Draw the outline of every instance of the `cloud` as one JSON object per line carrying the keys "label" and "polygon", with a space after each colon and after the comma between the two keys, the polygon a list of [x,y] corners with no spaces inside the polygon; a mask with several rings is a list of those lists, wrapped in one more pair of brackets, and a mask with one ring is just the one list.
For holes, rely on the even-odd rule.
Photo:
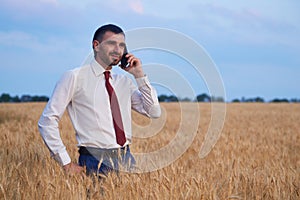
{"label": "cloud", "polygon": [[247,5],[234,7],[215,3],[198,3],[194,5],[190,4],[190,12],[192,12],[195,17],[191,20],[196,24],[195,29],[200,32],[205,33],[210,37],[218,38],[224,41],[232,42],[240,44],[261,45],[271,44],[288,45],[295,46],[295,41],[300,42],[297,38],[297,34],[300,30],[294,23],[287,18],[284,20],[278,17],[276,12],[272,13],[267,13],[258,6],[251,6]]}
{"label": "cloud", "polygon": [[30,34],[20,31],[13,31],[7,32],[1,31],[0,34],[0,44],[1,46],[16,47],[24,48],[33,50],[40,50],[42,49],[42,45],[37,41],[37,38]]}
{"label": "cloud", "polygon": [[142,4],[141,0],[132,0],[129,2],[129,6],[133,12],[134,11],[136,13],[141,14],[145,13],[144,12],[143,4]]}
{"label": "cloud", "polygon": [[[245,45],[255,45],[255,46],[272,44],[281,45],[286,45],[296,47],[299,43],[300,38],[298,36],[300,29],[299,23],[295,23],[296,18],[300,19],[294,8],[293,3],[289,3],[277,1],[275,3],[257,1],[245,2],[241,2],[231,1],[227,2],[217,1],[208,1],[185,0],[184,2],[176,3],[170,3],[170,1],[142,1],[143,9],[143,19],[135,19],[135,21],[151,21],[151,25],[162,26],[175,29],[196,37],[200,39],[203,38],[208,39],[213,38],[214,42],[220,43],[233,43]],[[143,23],[147,26],[146,22]]]}
{"label": "cloud", "polygon": [[131,0],[127,1],[121,0],[109,0],[111,1],[100,2],[102,3],[98,2],[91,1],[86,4],[93,5],[100,4],[102,9],[106,10],[107,11],[114,11],[118,13],[119,14],[127,14],[131,12],[138,14],[143,14],[144,12],[144,8],[143,4],[141,0]]}
{"label": "cloud", "polygon": [[58,1],[56,0],[39,0],[42,2],[48,3],[49,4],[58,5]]}
{"label": "cloud", "polygon": [[78,41],[74,41],[74,38],[70,38],[70,40],[66,40],[66,39],[59,36],[50,35],[45,38],[43,36],[35,35],[31,33],[23,31],[0,31],[0,46],[5,48],[8,53],[12,48],[16,53],[16,51],[21,52],[32,52],[40,54],[46,54],[48,53],[59,54],[59,52],[64,52],[67,48],[69,52],[72,51],[77,51],[81,48],[76,45]]}
{"label": "cloud", "polygon": [[57,8],[59,4],[57,1],[58,0],[2,0],[1,4],[2,9],[8,10],[8,11],[18,15],[29,16],[27,15],[38,14],[43,14],[41,13],[48,10],[46,9],[50,9]]}

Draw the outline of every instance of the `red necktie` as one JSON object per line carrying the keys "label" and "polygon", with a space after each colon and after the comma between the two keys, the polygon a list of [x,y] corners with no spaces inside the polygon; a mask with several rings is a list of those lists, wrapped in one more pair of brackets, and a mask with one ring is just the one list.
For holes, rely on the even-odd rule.
{"label": "red necktie", "polygon": [[110,71],[106,71],[104,72],[106,83],[105,81],[106,88],[108,92],[110,100],[110,104],[112,113],[113,123],[115,131],[117,143],[122,146],[125,144],[126,140],[125,134],[124,132],[122,119],[120,111],[119,105],[116,94],[115,94],[114,90],[109,81],[110,75]]}

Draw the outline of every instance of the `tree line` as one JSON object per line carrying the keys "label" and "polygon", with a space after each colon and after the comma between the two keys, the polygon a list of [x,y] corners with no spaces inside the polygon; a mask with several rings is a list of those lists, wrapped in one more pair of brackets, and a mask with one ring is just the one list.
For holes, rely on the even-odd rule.
{"label": "tree line", "polygon": [[[182,99],[177,97],[173,95],[168,96],[166,95],[162,95],[158,96],[159,101],[162,102],[206,102],[225,102],[223,98],[224,97],[217,97],[211,96],[205,93],[201,94],[199,94],[195,99],[183,98]],[[232,102],[234,103],[239,102],[243,103],[244,102],[252,102],[263,103],[267,102],[276,103],[299,103],[300,101],[300,99],[294,98],[290,99],[284,98],[275,98],[270,101],[266,101],[261,97],[247,98],[243,97],[240,99],[236,98],[231,101]]]}
{"label": "tree line", "polygon": [[[165,95],[163,94],[158,96],[158,100],[161,102],[225,102],[225,100],[221,97],[217,97],[211,96],[205,93],[201,94],[199,94],[195,99],[191,99],[186,97],[184,98],[179,98],[173,95]],[[33,95],[35,96],[27,95],[22,95],[20,98],[18,95],[14,96],[11,96],[7,93],[3,93],[0,97],[0,103],[3,102],[16,102],[14,103],[21,102],[47,102],[50,98],[46,96],[41,96]],[[267,102],[264,99],[260,97],[248,98],[243,97],[240,99],[234,99],[230,102],[236,103],[234,102],[254,102],[263,103]],[[299,103],[300,99],[292,98],[293,99],[279,98],[274,98],[273,100],[269,101],[268,102],[269,102],[278,103],[282,102],[285,103]]]}
{"label": "tree line", "polygon": [[0,102],[16,102],[14,103],[23,102],[47,102],[49,99],[49,97],[45,96],[41,96],[33,95],[35,96],[27,95],[22,95],[21,97],[17,96],[19,95],[13,96],[8,95],[10,94],[4,93],[0,96]]}

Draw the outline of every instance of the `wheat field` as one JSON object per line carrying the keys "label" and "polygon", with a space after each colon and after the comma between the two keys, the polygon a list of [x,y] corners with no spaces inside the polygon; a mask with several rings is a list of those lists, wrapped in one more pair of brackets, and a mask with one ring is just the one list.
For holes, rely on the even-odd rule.
{"label": "wheat field", "polygon": [[[300,104],[242,103],[228,103],[225,122],[220,138],[210,153],[203,159],[199,159],[199,151],[204,139],[211,117],[211,103],[199,103],[201,117],[196,136],[190,146],[181,157],[162,169],[144,173],[129,173],[111,174],[104,182],[95,181],[90,177],[78,175],[67,175],[57,163],[49,157],[49,152],[42,140],[37,128],[37,122],[45,104],[41,103],[21,103],[17,104],[0,104],[0,199],[157,199],[300,199]],[[151,151],[164,146],[174,137],[180,123],[180,103],[161,103],[162,108],[167,115],[163,128],[154,136],[148,139],[134,138],[131,147],[132,152],[144,152]],[[73,161],[77,162],[78,156],[74,131],[66,113],[62,119],[60,125],[61,136]],[[133,113],[134,123],[144,126],[150,123],[148,119]]]}

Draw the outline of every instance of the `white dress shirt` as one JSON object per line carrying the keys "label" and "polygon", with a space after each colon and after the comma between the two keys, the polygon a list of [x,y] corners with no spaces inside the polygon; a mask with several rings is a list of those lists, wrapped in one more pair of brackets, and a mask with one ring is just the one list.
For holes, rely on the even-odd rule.
{"label": "white dress shirt", "polygon": [[[59,131],[59,122],[66,108],[76,133],[76,138],[78,142],[78,146],[82,146],[104,148],[118,148],[121,146],[117,144],[110,106],[109,97],[105,85],[105,78],[103,73],[105,70],[95,59],[89,64],[66,72],[57,83],[53,93],[45,108],[43,113],[40,118],[38,124],[41,135],[44,141],[49,149],[51,154],[60,164],[65,165],[71,162],[70,157],[66,150],[66,148],[61,139]],[[131,143],[132,134],[131,121],[131,109],[136,111],[149,117],[155,118],[159,117],[161,112],[157,96],[155,89],[151,86],[147,77],[136,78],[137,87],[130,78],[124,75],[116,74],[111,74],[110,82],[117,96],[120,108],[126,139],[126,145]]]}

